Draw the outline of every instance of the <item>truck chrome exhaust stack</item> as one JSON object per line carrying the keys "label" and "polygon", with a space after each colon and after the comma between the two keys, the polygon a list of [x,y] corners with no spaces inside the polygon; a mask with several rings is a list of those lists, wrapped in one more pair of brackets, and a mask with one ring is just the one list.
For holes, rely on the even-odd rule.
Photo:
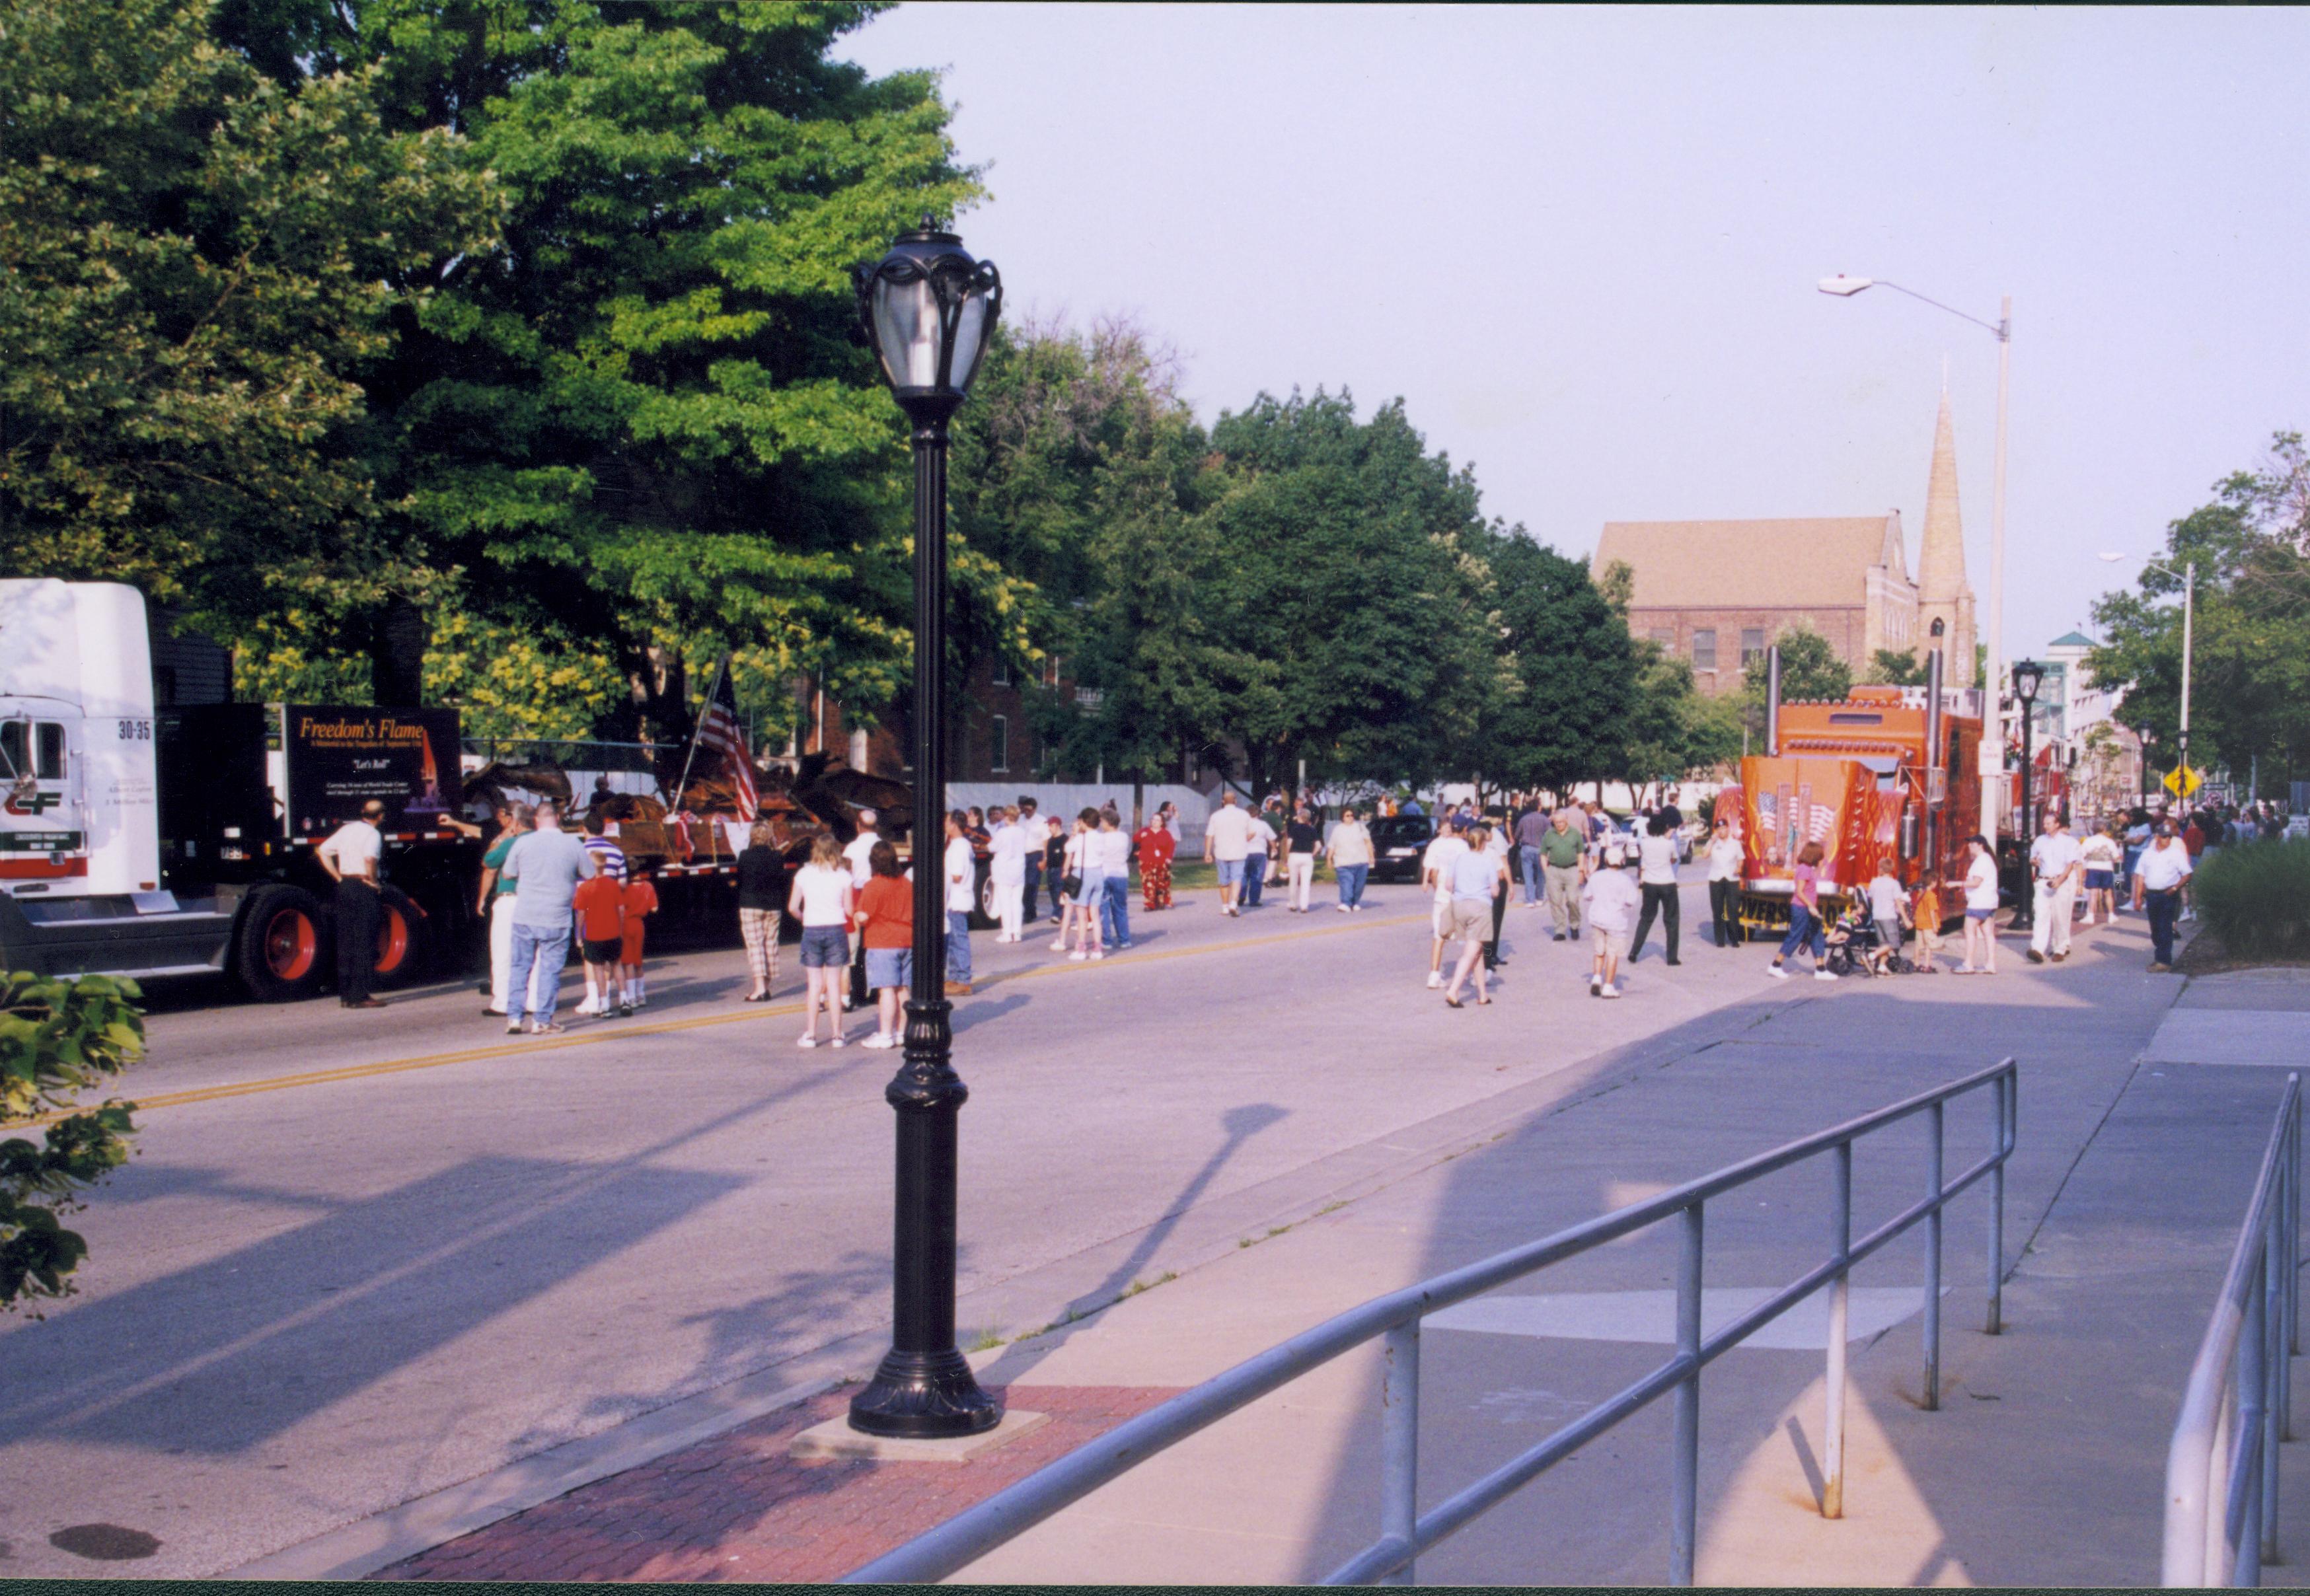
{"label": "truck chrome exhaust stack", "polygon": [[1777,643],[1768,646],[1767,656],[1767,692],[1765,733],[1766,753],[1769,758],[1780,754],[1779,726],[1781,695],[1782,661]]}

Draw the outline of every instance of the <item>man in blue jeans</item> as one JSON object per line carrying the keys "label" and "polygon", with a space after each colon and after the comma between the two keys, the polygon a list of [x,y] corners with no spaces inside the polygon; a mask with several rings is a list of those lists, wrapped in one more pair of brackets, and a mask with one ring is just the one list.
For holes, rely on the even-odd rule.
{"label": "man in blue jeans", "polygon": [[2153,843],[2142,852],[2136,872],[2151,932],[2154,955],[2149,967],[2152,973],[2168,973],[2173,968],[2175,925],[2181,900],[2182,888],[2193,872],[2185,846],[2176,835],[2170,820],[2163,820],[2158,825]]}
{"label": "man in blue jeans", "polygon": [[1549,818],[1535,802],[1518,819],[1515,825],[1515,839],[1518,848],[1524,903],[1527,906],[1539,906],[1542,901],[1543,863],[1541,846],[1550,824]]}
{"label": "man in blue jeans", "polygon": [[975,852],[967,834],[968,814],[962,810],[951,811],[946,818],[943,863],[947,932],[944,992],[949,995],[970,995],[973,975],[969,935],[969,915],[975,901],[977,876]]}
{"label": "man in blue jeans", "polygon": [[[553,1018],[573,925],[572,902],[578,883],[598,873],[596,857],[560,827],[558,807],[550,801],[538,806],[534,829],[517,839],[500,869],[500,878],[515,882],[515,903],[507,999],[508,1034],[522,1031],[525,1002],[535,994],[528,1031],[533,1035],[553,1035],[561,1029]],[[543,965],[534,985],[532,967]]]}
{"label": "man in blue jeans", "polygon": [[1103,812],[1099,829],[1088,838],[1086,851],[1095,848],[1104,873],[1099,907],[1101,940],[1108,947],[1122,949],[1131,946],[1127,902],[1130,895],[1131,839],[1120,828],[1114,811]]}

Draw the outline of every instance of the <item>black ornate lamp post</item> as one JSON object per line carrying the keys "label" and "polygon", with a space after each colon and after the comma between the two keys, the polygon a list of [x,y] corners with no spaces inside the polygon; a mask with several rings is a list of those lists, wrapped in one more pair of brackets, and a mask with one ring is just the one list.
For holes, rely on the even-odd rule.
{"label": "black ornate lamp post", "polygon": [[946,471],[951,416],[964,400],[999,314],[1002,288],[996,268],[965,253],[959,239],[925,218],[920,229],[899,236],[881,260],[854,269],[861,321],[899,404],[911,421],[915,473],[914,892],[913,967],[902,1064],[884,1094],[897,1114],[893,1342],[873,1379],[850,1403],[851,1427],[872,1435],[916,1438],[964,1436],[993,1428],[1003,1416],[958,1350],[954,1334],[959,1112],[968,1091],[951,1066],[951,1006],[945,998],[944,800],[948,766],[945,733]]}
{"label": "black ornate lamp post", "polygon": [[2042,683],[2044,665],[2027,659],[2015,662],[2011,670],[2014,692],[2020,708],[2021,733],[2021,778],[2018,837],[2024,852],[2024,889],[2018,894],[2014,929],[2034,928],[2034,872],[2026,857],[2037,828],[2032,793],[2033,763],[2034,702]]}

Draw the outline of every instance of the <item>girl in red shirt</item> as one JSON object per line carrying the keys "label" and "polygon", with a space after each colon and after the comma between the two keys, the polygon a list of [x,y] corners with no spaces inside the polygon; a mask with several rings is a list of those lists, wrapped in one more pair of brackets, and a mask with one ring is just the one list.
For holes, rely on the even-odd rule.
{"label": "girl in red shirt", "polygon": [[862,932],[868,982],[877,992],[879,1029],[863,1045],[888,1050],[900,1043],[900,1006],[912,979],[913,884],[901,875],[894,846],[886,841],[874,844],[868,855],[871,877],[858,898],[855,916]]}
{"label": "girl in red shirt", "polygon": [[1152,822],[1137,833],[1133,840],[1142,872],[1143,906],[1150,911],[1171,907],[1171,863],[1177,850],[1177,839],[1167,826],[1174,807],[1168,802],[1159,807]]}
{"label": "girl in red shirt", "polygon": [[632,878],[622,890],[623,922],[621,964],[626,1001],[634,1010],[647,1007],[646,980],[643,968],[646,917],[658,909],[659,903],[651,878],[656,869],[655,861],[636,863]]}

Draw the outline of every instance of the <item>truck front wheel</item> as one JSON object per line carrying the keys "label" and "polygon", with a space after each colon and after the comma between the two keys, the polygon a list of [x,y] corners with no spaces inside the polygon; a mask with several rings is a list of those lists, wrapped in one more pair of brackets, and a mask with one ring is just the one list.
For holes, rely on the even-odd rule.
{"label": "truck front wheel", "polygon": [[252,894],[237,932],[233,967],[242,984],[261,1002],[288,1002],[317,994],[330,969],[329,943],[320,904],[310,893],[293,886],[275,884],[261,887]]}

